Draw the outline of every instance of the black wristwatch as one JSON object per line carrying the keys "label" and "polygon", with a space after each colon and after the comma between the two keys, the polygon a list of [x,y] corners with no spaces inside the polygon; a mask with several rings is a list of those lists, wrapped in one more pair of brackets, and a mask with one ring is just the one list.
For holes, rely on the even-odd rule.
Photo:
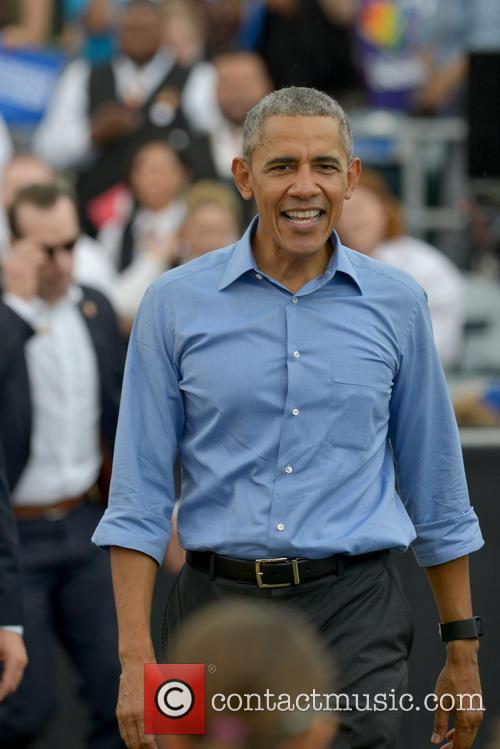
{"label": "black wristwatch", "polygon": [[481,617],[477,616],[472,618],[446,623],[439,623],[439,630],[442,641],[446,642],[463,639],[475,639],[483,636],[483,630]]}

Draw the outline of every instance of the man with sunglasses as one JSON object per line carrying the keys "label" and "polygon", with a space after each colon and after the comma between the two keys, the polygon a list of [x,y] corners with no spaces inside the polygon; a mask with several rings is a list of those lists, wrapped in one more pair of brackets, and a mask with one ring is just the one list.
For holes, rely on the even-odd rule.
{"label": "man with sunglasses", "polygon": [[100,506],[88,498],[99,476],[103,460],[103,445],[110,452],[114,440],[123,358],[123,346],[111,306],[101,292],[72,283],[73,251],[80,235],[76,207],[70,192],[53,182],[22,188],[9,210],[12,249],[3,264],[3,292],[0,307],[0,360],[5,364],[0,375],[0,439],[5,453],[7,474],[20,538],[21,560],[24,570],[24,623],[29,665],[19,690],[0,706],[0,746],[22,748],[40,735],[54,707],[52,637],[58,636],[78,668],[91,717],[91,746],[113,749],[122,746],[114,715],[119,676],[115,616],[112,603],[110,571],[107,559],[90,545],[89,536],[101,516]]}

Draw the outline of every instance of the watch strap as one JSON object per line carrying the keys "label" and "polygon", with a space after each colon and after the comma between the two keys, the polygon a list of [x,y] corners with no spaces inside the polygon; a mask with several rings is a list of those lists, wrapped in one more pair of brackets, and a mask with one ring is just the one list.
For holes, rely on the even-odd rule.
{"label": "watch strap", "polygon": [[468,619],[445,623],[439,623],[439,630],[441,638],[444,642],[462,639],[475,639],[483,635],[483,630],[481,617],[475,615],[475,617]]}

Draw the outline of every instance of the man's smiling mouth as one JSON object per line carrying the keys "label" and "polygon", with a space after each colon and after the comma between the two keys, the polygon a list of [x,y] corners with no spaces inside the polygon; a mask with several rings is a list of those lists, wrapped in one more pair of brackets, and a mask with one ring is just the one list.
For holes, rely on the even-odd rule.
{"label": "man's smiling mouth", "polygon": [[290,210],[282,211],[281,214],[287,221],[297,225],[307,225],[312,224],[319,220],[325,212],[325,210],[313,208],[315,209]]}

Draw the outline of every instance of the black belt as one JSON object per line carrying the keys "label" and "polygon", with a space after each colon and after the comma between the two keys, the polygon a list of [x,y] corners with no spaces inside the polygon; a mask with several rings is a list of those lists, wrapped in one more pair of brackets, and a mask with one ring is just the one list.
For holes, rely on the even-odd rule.
{"label": "black belt", "polygon": [[379,557],[388,553],[386,549],[357,555],[338,554],[322,559],[307,559],[269,558],[252,561],[234,558],[216,554],[208,551],[187,551],[186,560],[191,566],[208,573],[211,579],[221,577],[236,581],[255,584],[260,588],[286,587],[319,578],[330,574],[341,575],[344,567]]}

